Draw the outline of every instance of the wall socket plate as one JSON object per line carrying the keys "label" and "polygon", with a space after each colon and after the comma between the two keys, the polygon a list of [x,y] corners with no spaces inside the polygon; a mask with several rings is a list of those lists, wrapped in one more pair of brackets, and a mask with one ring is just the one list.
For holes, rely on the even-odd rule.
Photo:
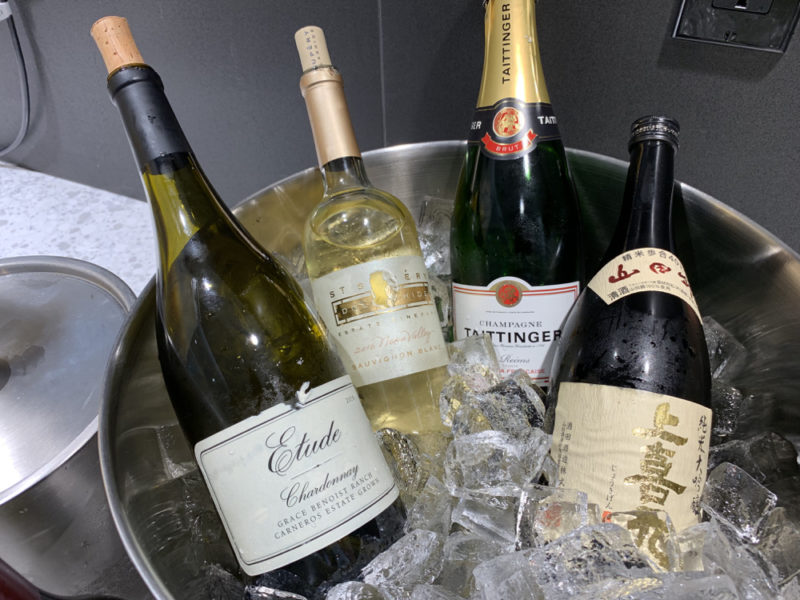
{"label": "wall socket plate", "polygon": [[673,38],[779,53],[785,52],[800,15],[800,0],[683,0],[673,31]]}

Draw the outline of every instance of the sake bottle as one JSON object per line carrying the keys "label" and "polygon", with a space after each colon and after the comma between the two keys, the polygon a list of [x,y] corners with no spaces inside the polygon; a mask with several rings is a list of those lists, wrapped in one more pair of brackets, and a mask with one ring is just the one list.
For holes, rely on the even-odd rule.
{"label": "sake bottle", "polygon": [[[551,452],[559,468],[559,485],[588,492],[589,501],[598,504],[606,516],[617,511],[638,510],[666,512],[677,530],[698,522],[700,514],[699,500],[705,480],[711,428],[709,362],[699,309],[674,243],[671,218],[675,157],[678,145],[678,123],[670,118],[650,115],[633,122],[629,146],[630,161],[621,214],[602,267],[587,284],[566,321],[553,364],[553,382],[549,397],[548,420],[554,437]],[[667,529],[664,522],[650,525]]]}

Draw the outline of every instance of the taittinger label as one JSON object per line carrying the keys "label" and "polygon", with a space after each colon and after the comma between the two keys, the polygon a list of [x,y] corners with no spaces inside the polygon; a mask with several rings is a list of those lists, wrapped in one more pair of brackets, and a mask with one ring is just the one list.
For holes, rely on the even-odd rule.
{"label": "taittinger label", "polygon": [[461,339],[473,335],[488,334],[497,350],[502,374],[508,374],[521,369],[526,371],[534,382],[540,385],[547,385],[549,378],[550,349],[553,343],[560,338],[563,321],[579,294],[579,283],[575,282],[546,286],[531,286],[520,278],[508,276],[496,279],[486,286],[474,286],[453,282],[453,318],[455,339]]}

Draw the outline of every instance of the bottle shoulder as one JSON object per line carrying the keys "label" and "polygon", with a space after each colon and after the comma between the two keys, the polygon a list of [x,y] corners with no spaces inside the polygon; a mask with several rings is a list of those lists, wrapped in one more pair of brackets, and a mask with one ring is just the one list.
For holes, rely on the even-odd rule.
{"label": "bottle shoulder", "polygon": [[656,292],[641,292],[607,304],[590,289],[586,289],[580,296],[565,323],[554,363],[558,365],[554,380],[594,383],[645,390],[690,400],[706,406],[710,404],[710,379],[707,350],[701,321],[693,309],[680,299],[669,294]]}
{"label": "bottle shoulder", "polygon": [[348,189],[326,197],[312,212],[306,222],[304,233],[304,247],[307,261],[314,263],[323,255],[334,253],[364,253],[369,254],[420,253],[415,222],[409,210],[401,201],[390,194],[377,189],[364,187]]}

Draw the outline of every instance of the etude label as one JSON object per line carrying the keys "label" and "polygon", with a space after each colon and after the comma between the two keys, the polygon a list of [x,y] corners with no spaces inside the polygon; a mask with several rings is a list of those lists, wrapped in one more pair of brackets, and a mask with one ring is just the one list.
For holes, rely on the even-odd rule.
{"label": "etude label", "polygon": [[700,313],[681,262],[674,254],[659,248],[639,248],[621,254],[602,267],[589,283],[588,288],[595,292],[608,305],[619,299],[637,292],[653,291],[671,294],[686,302],[700,318]]}
{"label": "etude label", "polygon": [[[640,390],[593,384],[564,382],[559,386],[551,453],[558,466],[559,486],[587,492],[589,502],[599,504],[604,517],[614,512],[641,509],[666,511],[678,531],[698,522],[700,513],[699,500],[705,480],[711,432],[711,410],[687,400]],[[660,535],[667,525],[649,522],[640,524],[647,530],[632,531],[634,537]],[[627,525],[629,529],[637,528],[637,520],[632,520]]]}
{"label": "etude label", "polygon": [[579,294],[579,282],[574,282],[548,286],[530,286],[524,280],[514,277],[501,277],[486,286],[475,286],[453,283],[453,307],[454,335],[456,339],[488,333],[497,351],[502,373],[509,374],[520,369],[527,371],[532,380],[540,385],[547,385],[549,378],[550,349],[553,343],[560,338],[562,325],[566,316]]}
{"label": "etude label", "polygon": [[497,159],[514,159],[524,155],[533,150],[539,142],[559,140],[560,136],[556,117],[550,104],[544,103],[526,103],[513,98],[506,98],[489,107],[480,107],[475,111],[468,138],[469,142],[481,144],[481,151],[488,156]]}
{"label": "etude label", "polygon": [[257,575],[289,564],[333,543],[381,513],[397,499],[398,491],[349,377],[345,376],[310,390],[298,392],[298,401],[294,406],[278,405],[223,430],[196,444],[195,455],[242,569],[249,575]]}
{"label": "etude label", "polygon": [[447,364],[449,359],[436,308],[433,301],[423,260],[421,256],[399,256],[352,266],[332,272],[313,281],[311,285],[316,305],[320,315],[342,351],[345,366],[357,387],[423,371]]}

